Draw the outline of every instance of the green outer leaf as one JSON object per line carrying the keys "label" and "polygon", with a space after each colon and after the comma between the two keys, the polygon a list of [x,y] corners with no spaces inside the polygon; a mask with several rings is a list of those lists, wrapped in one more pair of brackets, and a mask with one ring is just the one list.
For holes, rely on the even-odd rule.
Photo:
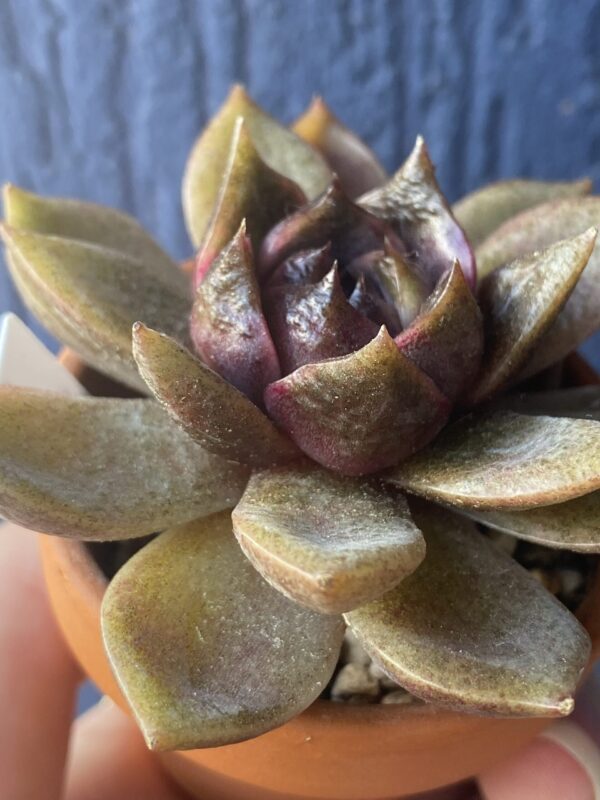
{"label": "green outer leaf", "polygon": [[582,552],[600,553],[600,492],[596,491],[581,497],[563,503],[521,511],[481,511],[473,509],[463,510],[466,515],[477,521],[525,540],[534,542],[548,547],[565,549]]}
{"label": "green outer leaf", "polygon": [[299,185],[310,200],[325,190],[331,180],[331,173],[321,155],[306,143],[263,111],[251,100],[242,87],[238,85],[233,88],[225,102],[197,140],[190,154],[185,170],[182,189],[183,208],[189,235],[195,245],[199,246],[207,230],[217,199],[228,158],[233,130],[239,116],[244,118],[253,141],[261,157],[272,169],[289,178]]}
{"label": "green outer leaf", "polygon": [[175,425],[154,401],[95,398],[68,398],[62,395],[10,386],[0,387],[0,514],[7,519],[34,530],[82,539],[121,539],[140,536],[236,505],[248,477],[247,469],[206,453]]}
{"label": "green outer leaf", "polygon": [[486,349],[477,381],[469,395],[473,405],[489,397],[515,379],[526,360],[557,317],[574,288],[586,265],[594,248],[597,231],[591,228],[580,236],[560,241],[546,249],[515,260],[494,270],[482,283],[478,297],[484,320]]}
{"label": "green outer leaf", "polygon": [[325,687],[336,665],[344,630],[341,618],[321,615],[298,606],[270,587],[243,556],[231,531],[229,514],[221,514],[165,532],[131,558],[109,584],[102,607],[102,627],[105,645],[118,682],[137,719],[149,747],[155,751],[217,746],[249,738],[281,725],[311,704]]}
{"label": "green outer leaf", "polygon": [[191,300],[185,288],[179,289],[146,270],[144,264],[116,251],[74,240],[32,233],[3,226],[2,233],[8,252],[8,263],[14,280],[29,308],[51,332],[81,355],[84,360],[103,372],[135,389],[145,391],[145,385],[140,379],[131,351],[131,325],[138,320],[164,329],[169,333],[185,341]]}
{"label": "green outer leaf", "polygon": [[120,252],[143,263],[145,271],[154,272],[159,279],[169,282],[183,291],[187,288],[188,279],[179,267],[142,227],[137,220],[125,213],[103,205],[71,199],[43,197],[10,184],[5,184],[3,192],[4,206],[6,222],[12,227],[28,230],[37,233],[78,240]]}
{"label": "green outer leaf", "polygon": [[467,195],[453,205],[452,209],[455,217],[466,233],[471,243],[475,247],[482,243],[486,237],[507,220],[523,211],[546,202],[562,198],[589,195],[592,190],[592,182],[588,179],[569,182],[559,182],[513,179],[491,183]]}
{"label": "green outer leaf", "polygon": [[487,413],[474,413],[451,425],[427,448],[387,473],[385,480],[410,491],[440,502],[468,508],[510,509],[529,508],[563,502],[586,494],[600,488],[600,423],[590,420],[522,415],[507,411],[498,410]]}
{"label": "green outer leaf", "polygon": [[345,615],[346,620],[378,666],[417,697],[464,711],[513,716],[557,716],[569,714],[573,707],[572,696],[590,652],[589,636],[579,622],[522,567],[495,547],[467,521],[434,506],[415,508],[415,519],[425,534],[428,555],[421,566],[395,589],[369,605]]}
{"label": "green outer leaf", "polygon": [[323,155],[332,169],[339,177],[345,190],[352,199],[362,194],[375,188],[386,181],[388,175],[370,148],[352,131],[342,123],[333,113],[321,97],[315,97],[304,114],[296,120],[292,127],[295,133],[314,147]]}
{"label": "green outer leaf", "polygon": [[286,215],[306,203],[306,197],[300,188],[287,178],[271,170],[261,158],[253,142],[244,119],[240,116],[234,126],[230,152],[213,214],[196,261],[196,283],[200,282],[215,259],[235,235],[244,219],[256,259],[262,241],[270,229]]}
{"label": "green outer leaf", "polygon": [[293,600],[323,613],[338,613],[349,610],[377,597],[394,586],[417,567],[425,555],[424,541],[419,530],[413,522],[405,499],[399,495],[393,497],[374,482],[340,476],[313,465],[272,470],[254,474],[232,515],[234,531],[245,554],[266,580]]}
{"label": "green outer leaf", "polygon": [[171,338],[138,323],[133,327],[133,352],[142,376],[151,391],[173,418],[187,433],[207,450],[229,459],[263,467],[288,461],[300,455],[297,449],[249,399],[216,373],[211,370]]}
{"label": "green outer leaf", "polygon": [[[482,278],[502,264],[536,250],[542,249],[560,239],[580,234],[591,226],[600,227],[600,197],[588,197],[562,200],[541,205],[527,211],[508,221],[490,236],[477,250],[478,275]],[[525,365],[521,378],[532,375],[564,357],[600,328],[600,246],[597,245],[575,289],[554,323],[536,348],[530,361]]]}
{"label": "green outer leaf", "polygon": [[270,415],[310,457],[329,468],[350,475],[366,474],[390,466],[414,452],[432,439],[447,420],[450,408],[448,401],[425,374],[399,351],[383,326],[378,335],[363,348],[347,356],[303,366],[285,378],[266,388],[265,403]]}

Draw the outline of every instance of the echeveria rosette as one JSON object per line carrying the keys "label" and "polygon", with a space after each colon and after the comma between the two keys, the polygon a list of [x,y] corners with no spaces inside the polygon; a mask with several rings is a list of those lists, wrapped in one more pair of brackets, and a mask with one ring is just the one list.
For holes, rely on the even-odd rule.
{"label": "echeveria rosette", "polygon": [[600,326],[600,251],[594,246],[600,199],[583,197],[590,185],[515,181],[488,186],[451,208],[440,189],[423,139],[389,181],[374,154],[317,99],[290,131],[268,116],[237,86],[194,146],[184,177],[183,207],[197,257],[192,281],[129,216],[93,204],[39,197],[14,187],[6,188],[4,237],[11,274],[26,304],[52,332],[95,368],[149,397],[70,399],[11,386],[0,390],[0,511],[5,517],[48,533],[91,540],[126,539],[162,531],[123,566],[107,588],[101,619],[107,655],[150,747],[161,749],[215,746],[254,736],[288,720],[321,695],[335,667],[346,621],[380,668],[419,698],[460,710],[501,715],[565,715],[589,652],[589,638],[574,616],[512,559],[494,548],[472,520],[532,542],[584,552],[600,552],[600,392],[596,389],[511,394],[523,378],[561,359]]}

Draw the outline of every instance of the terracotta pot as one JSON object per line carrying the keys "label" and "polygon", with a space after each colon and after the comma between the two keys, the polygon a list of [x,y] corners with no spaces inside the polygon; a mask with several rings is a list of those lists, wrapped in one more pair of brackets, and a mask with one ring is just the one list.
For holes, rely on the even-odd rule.
{"label": "terracotta pot", "polygon": [[[455,713],[425,705],[398,707],[391,705],[354,706],[318,701],[302,714],[280,728],[247,742],[210,749],[158,754],[168,772],[195,797],[205,800],[273,800],[285,798],[335,800],[380,800],[401,797],[446,785],[476,774],[520,749],[552,721],[541,719],[495,719]],[[52,605],[65,638],[83,669],[97,686],[123,708],[127,708],[104,653],[100,627],[100,606],[107,582],[82,543],[40,535],[43,562]],[[593,661],[600,656],[600,579],[598,575],[578,615],[593,639]],[[577,357],[568,363],[575,383],[599,382],[597,376]],[[66,355],[63,360],[86,381],[73,357]]]}

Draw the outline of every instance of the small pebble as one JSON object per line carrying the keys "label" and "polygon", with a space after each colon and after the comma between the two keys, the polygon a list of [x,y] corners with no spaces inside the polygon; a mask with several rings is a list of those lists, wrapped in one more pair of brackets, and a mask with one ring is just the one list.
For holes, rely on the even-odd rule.
{"label": "small pebble", "polygon": [[398,684],[389,677],[379,666],[372,662],[368,668],[369,674],[378,681],[382,690],[394,690],[398,689]]}
{"label": "small pebble", "polygon": [[381,702],[383,704],[408,704],[417,700],[410,693],[403,689],[397,688],[397,689],[386,694],[382,697]]}
{"label": "small pebble", "polygon": [[341,654],[341,663],[346,664],[359,664],[367,666],[371,663],[371,659],[362,646],[351,629],[347,628],[344,637]]}
{"label": "small pebble", "polygon": [[553,594],[557,594],[561,589],[561,581],[559,576],[556,571],[537,568],[529,570],[531,575],[537,579],[547,590]]}
{"label": "small pebble", "polygon": [[379,682],[370,675],[367,665],[350,663],[342,667],[335,679],[331,688],[331,698],[335,701],[343,701],[355,703],[363,703],[376,702],[380,693]]}
{"label": "small pebble", "polygon": [[563,595],[570,596],[575,594],[582,588],[584,581],[584,577],[580,572],[574,569],[561,569],[558,573],[561,586],[561,591]]}

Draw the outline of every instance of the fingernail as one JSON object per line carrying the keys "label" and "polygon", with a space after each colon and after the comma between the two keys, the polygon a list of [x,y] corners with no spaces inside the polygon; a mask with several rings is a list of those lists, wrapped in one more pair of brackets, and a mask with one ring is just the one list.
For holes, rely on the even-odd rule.
{"label": "fingernail", "polygon": [[542,733],[542,738],[557,744],[565,750],[583,767],[591,782],[593,789],[592,797],[600,799],[600,752],[596,744],[585,730],[575,722],[565,719],[555,723]]}

